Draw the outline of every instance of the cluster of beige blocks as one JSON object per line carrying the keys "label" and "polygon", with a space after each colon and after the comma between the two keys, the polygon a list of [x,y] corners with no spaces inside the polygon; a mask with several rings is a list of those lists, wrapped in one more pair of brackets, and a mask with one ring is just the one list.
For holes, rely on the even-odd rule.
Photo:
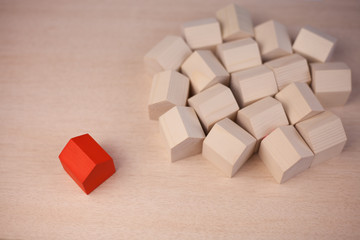
{"label": "cluster of beige blocks", "polygon": [[166,36],[145,55],[145,64],[150,73],[154,73],[148,108],[150,120],[159,120],[161,131],[167,143],[171,161],[175,161],[201,153],[203,157],[213,164],[228,177],[234,176],[239,169],[252,155],[257,153],[278,183],[283,183],[307,169],[341,153],[346,142],[346,135],[340,118],[324,108],[344,105],[349,97],[351,90],[351,69],[343,62],[328,62],[334,50],[336,39],[323,32],[308,26],[301,29],[293,44],[284,25],[278,21],[272,20],[253,26],[250,12],[235,4],[231,4],[217,11],[214,18],[201,19],[185,23],[181,26],[182,36]]}

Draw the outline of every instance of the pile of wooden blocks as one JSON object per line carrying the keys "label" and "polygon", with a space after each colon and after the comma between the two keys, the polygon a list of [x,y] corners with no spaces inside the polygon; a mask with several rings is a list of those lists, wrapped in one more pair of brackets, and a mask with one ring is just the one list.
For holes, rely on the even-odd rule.
{"label": "pile of wooden blocks", "polygon": [[254,153],[258,154],[277,182],[282,183],[309,168],[341,153],[347,138],[340,118],[328,111],[324,107],[340,106],[346,103],[351,91],[351,71],[344,62],[328,62],[334,49],[336,39],[312,27],[303,27],[292,44],[285,26],[277,21],[271,20],[254,27],[249,12],[234,3],[216,11],[216,17],[184,23],[182,27],[183,36],[167,36],[149,51],[144,58],[148,70],[154,74],[148,107],[150,119],[159,121],[161,130],[169,147],[171,161],[176,161],[200,153],[229,177],[233,176],[239,169]]}

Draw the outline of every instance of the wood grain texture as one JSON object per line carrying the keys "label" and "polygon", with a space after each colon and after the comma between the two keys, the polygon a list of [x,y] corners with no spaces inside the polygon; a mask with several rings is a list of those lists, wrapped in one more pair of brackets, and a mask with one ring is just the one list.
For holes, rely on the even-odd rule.
{"label": "wood grain texture", "polygon": [[340,154],[346,142],[347,138],[340,118],[331,112],[326,111],[319,114],[310,119],[301,122],[296,124],[296,128],[313,152],[315,155],[311,165],[312,167],[322,162],[330,159]]}
{"label": "wood grain texture", "polygon": [[308,63],[305,58],[297,54],[294,54],[282,57],[281,57],[264,63],[266,66],[273,70],[279,91],[285,87],[289,84],[293,82],[305,82],[310,84],[311,80],[311,75],[310,75]]}
{"label": "wood grain texture", "polygon": [[[360,127],[359,123],[360,33],[360,4],[358,0],[340,1],[294,1],[282,0],[266,1],[254,0],[237,2],[252,14],[255,25],[273,18],[286,25],[293,40],[301,27],[310,24],[337,38],[333,59],[347,63],[353,72],[353,91],[345,107],[330,109],[341,117],[348,139],[342,154],[307,171],[279,186],[257,156],[247,161],[232,179],[226,178],[200,155],[170,164],[157,122],[148,120],[147,106],[152,78],[144,73],[143,56],[167,34],[179,35],[182,22],[214,16],[216,11],[232,1],[200,1],[188,0],[171,2],[162,0],[150,1],[55,1],[35,0],[31,1],[0,1],[0,205],[0,238],[9,239],[240,239],[360,239],[360,160]],[[113,159],[117,172],[87,197],[61,167],[58,155],[70,138],[88,131]]]}

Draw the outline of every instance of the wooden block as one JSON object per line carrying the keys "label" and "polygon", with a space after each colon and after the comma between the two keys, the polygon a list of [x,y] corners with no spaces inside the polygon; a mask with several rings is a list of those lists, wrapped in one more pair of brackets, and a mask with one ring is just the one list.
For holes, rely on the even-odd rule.
{"label": "wooden block", "polygon": [[249,68],[257,66],[262,64],[261,58],[259,50],[258,45],[252,38],[247,38],[245,39],[237,40],[230,42],[219,44],[216,48],[216,52],[218,56],[228,72],[232,73],[233,72]]}
{"label": "wooden block", "polygon": [[267,66],[261,65],[256,67],[232,73],[231,78],[230,85],[233,93],[240,107],[244,107],[250,104],[267,96],[274,96],[278,91],[276,81],[273,72]]}
{"label": "wooden block", "polygon": [[264,138],[260,145],[259,156],[275,179],[279,183],[283,183],[310,167],[314,156],[310,149],[293,126],[281,126]]}
{"label": "wooden block", "polygon": [[221,83],[225,85],[229,85],[229,74],[221,64],[212,52],[208,50],[198,50],[193,53],[183,64],[181,67],[182,74],[183,73],[190,78],[191,88],[191,93],[194,94],[198,93],[218,83]]}
{"label": "wooden block", "polygon": [[292,54],[292,48],[290,38],[284,25],[274,20],[270,20],[266,22],[259,25],[254,28],[255,36],[256,41],[258,42],[261,54],[263,60],[266,61],[277,58]]}
{"label": "wooden block", "polygon": [[220,23],[222,30],[222,37],[224,41],[228,41],[245,38],[252,37],[254,36],[253,25],[250,13],[246,9],[242,8],[235,4],[230,4],[216,12],[216,17]]}
{"label": "wooden block", "polygon": [[72,138],[66,145],[60,154],[59,158],[64,169],[70,176],[86,194],[90,194],[95,189],[116,172],[113,160],[93,138],[88,134],[83,135]]}
{"label": "wooden block", "polygon": [[192,52],[189,47],[181,37],[177,36],[167,36],[157,44],[145,55],[144,59],[146,67],[148,72],[152,74],[165,70],[179,70],[180,66],[184,61]]}
{"label": "wooden block", "polygon": [[270,61],[265,63],[266,66],[273,70],[278,87],[279,91],[280,90],[289,84],[293,82],[303,82],[310,83],[311,79],[308,64],[305,58],[297,54],[291,54],[293,55],[286,56],[276,59]]}
{"label": "wooden block", "polygon": [[199,118],[206,133],[208,133],[215,123],[225,118],[235,119],[236,113],[239,109],[238,105],[230,89],[222,84],[217,84],[188,99],[188,104],[194,108]]}
{"label": "wooden block", "polygon": [[216,123],[207,136],[204,141],[203,146],[202,155],[208,160],[225,173],[225,176],[232,177],[246,161],[253,154],[256,140],[247,132],[235,123],[227,118]]}
{"label": "wooden block", "polygon": [[205,137],[203,130],[199,121],[193,108],[189,107],[181,106],[175,106],[167,112],[160,116],[159,120],[161,132],[166,140],[169,150],[170,154],[170,158],[172,162],[201,153],[202,149],[202,144]]}
{"label": "wooden block", "polygon": [[154,76],[152,85],[148,107],[149,114],[149,118],[153,120],[157,120],[163,114],[175,106],[185,106],[188,97],[189,89],[189,79],[185,76],[175,71],[171,70],[167,70],[159,73]]}
{"label": "wooden block", "polygon": [[288,85],[287,87],[283,88],[280,92],[275,95],[275,98],[281,102],[284,108],[289,120],[292,125],[298,122],[309,118],[319,113],[324,111],[324,109],[307,84],[301,82],[297,82]]}
{"label": "wooden block", "polygon": [[218,44],[222,43],[221,33],[220,26],[219,22],[214,18],[206,18],[208,19],[203,19],[184,23],[182,26],[182,31],[188,45],[193,49],[205,49],[212,50]]}
{"label": "wooden block", "polygon": [[304,121],[300,122],[296,124],[296,128],[313,152],[315,156],[311,166],[314,166],[322,162],[332,158],[337,155],[341,153],[345,145],[347,138],[340,118],[330,112],[326,111]]}
{"label": "wooden block", "polygon": [[341,62],[331,62],[327,63],[311,63],[312,81],[312,88],[316,96],[324,107],[328,107],[343,106],[347,101],[350,95],[352,89],[351,82],[351,70],[345,63]]}
{"label": "wooden block", "polygon": [[266,97],[238,111],[237,116],[236,122],[256,138],[257,142],[255,149],[257,152],[259,145],[260,141],[267,135],[277,128],[281,126],[288,125],[289,123],[284,110],[281,103],[275,99],[271,97]]}
{"label": "wooden block", "polygon": [[309,26],[306,26],[301,29],[293,45],[293,50],[307,58],[310,61],[320,62],[324,62],[328,61],[332,54],[337,40],[333,37],[319,30]]}

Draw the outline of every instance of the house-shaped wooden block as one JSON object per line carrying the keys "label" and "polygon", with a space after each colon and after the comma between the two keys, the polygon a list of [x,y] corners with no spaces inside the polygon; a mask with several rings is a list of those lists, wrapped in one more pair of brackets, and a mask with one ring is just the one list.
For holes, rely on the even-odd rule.
{"label": "house-shaped wooden block", "polygon": [[189,87],[190,83],[188,78],[180,73],[173,70],[168,70],[166,71],[160,72],[154,75],[148,106],[149,118],[153,120],[157,120],[163,114],[175,106],[185,106],[186,104],[189,92]]}
{"label": "house-shaped wooden block", "polygon": [[310,61],[321,62],[325,62],[329,60],[332,54],[337,40],[333,37],[317,29],[310,26],[306,26],[301,29],[298,34],[294,42],[293,46],[293,50],[307,58]]}
{"label": "house-shaped wooden block", "polygon": [[115,167],[112,159],[94,139],[89,134],[85,134],[71,139],[60,154],[59,158],[65,170],[86,194],[90,193],[112,175],[115,171]]}
{"label": "house-shaped wooden block", "polygon": [[211,162],[218,168],[228,177],[232,177],[239,169],[251,156],[253,154],[256,141],[256,139],[243,129],[231,120],[227,118],[216,123],[207,136],[204,141],[203,146],[202,154],[205,158]]}
{"label": "house-shaped wooden block", "polygon": [[259,156],[278,183],[283,183],[310,167],[314,156],[310,149],[296,130],[291,124],[290,126],[282,126],[278,128],[261,141],[259,152]]}
{"label": "house-shaped wooden block", "polygon": [[274,20],[270,20],[259,25],[254,28],[255,32],[255,38],[259,45],[262,57],[264,61],[266,61],[280,57],[292,54],[292,48],[290,38],[284,25]]}
{"label": "house-shaped wooden block", "polygon": [[188,157],[201,153],[203,140],[204,140],[205,136],[204,132],[193,108],[189,107],[181,106],[176,106],[160,116],[159,121],[161,131],[166,141],[168,147],[170,158],[172,162]]}
{"label": "house-shaped wooden block", "polygon": [[291,124],[295,124],[300,121],[304,120],[324,111],[324,109],[316,97],[311,90],[307,83],[300,82],[296,82],[290,84],[284,88],[278,93],[274,97],[281,102],[284,108],[289,120]]}
{"label": "house-shaped wooden block", "polygon": [[282,105],[279,101],[271,97],[266,97],[252,104],[251,104],[246,107],[239,110],[237,114],[236,122],[256,138],[257,142],[255,149],[257,152],[259,145],[260,141],[267,135],[277,128],[281,126],[288,125],[289,123]]}
{"label": "house-shaped wooden block", "polygon": [[201,19],[184,23],[182,26],[182,31],[188,45],[193,49],[206,49],[210,50],[214,48],[218,44],[222,43],[221,31],[219,22],[214,18],[207,18],[205,19]]}
{"label": "house-shaped wooden block", "polygon": [[233,72],[238,71],[260,65],[262,64],[259,48],[257,42],[251,38],[245,38],[247,39],[242,39],[224,43],[217,45],[216,49],[216,53],[228,72],[232,73]]}
{"label": "house-shaped wooden block", "polygon": [[278,91],[276,81],[273,72],[269,68],[264,65],[259,66],[240,71],[231,74],[230,86],[233,93],[240,107],[244,107],[267,96],[274,96]]}
{"label": "house-shaped wooden block", "polygon": [[253,25],[250,13],[245,9],[241,7],[236,4],[230,4],[222,8],[216,12],[216,16],[221,25],[222,32],[222,36],[224,41],[228,41],[245,38],[251,37],[255,36],[254,35]]}
{"label": "house-shaped wooden block", "polygon": [[289,84],[293,82],[305,82],[309,84],[311,80],[309,68],[307,61],[305,58],[297,54],[290,55],[278,58],[265,63],[266,66],[273,70],[278,87],[279,91],[280,90],[285,87]]}
{"label": "house-shaped wooden block", "polygon": [[218,83],[221,83],[225,85],[229,85],[229,74],[215,56],[210,50],[199,50],[192,53],[189,58],[187,58],[181,67],[181,72],[190,78],[191,90],[191,94],[195,94],[200,92]]}
{"label": "house-shaped wooden block", "polygon": [[331,107],[340,106],[344,105],[347,101],[350,95],[352,89],[351,76],[351,69],[345,63],[341,62],[328,62],[326,63],[312,63],[311,65],[312,81],[311,85],[314,93],[324,107]]}
{"label": "house-shaped wooden block", "polygon": [[189,47],[181,37],[177,36],[169,35],[164,38],[158,43],[145,55],[144,60],[147,72],[151,74],[154,74],[161,71],[166,70],[179,70],[180,66],[184,61],[192,52]]}
{"label": "house-shaped wooden block", "polygon": [[340,154],[342,151],[347,140],[346,134],[342,124],[341,119],[334,114],[330,112],[326,111],[315,116],[309,119],[303,121],[296,124],[296,128],[307,143],[315,155],[314,159],[311,166],[314,166],[322,162],[332,158]]}
{"label": "house-shaped wooden block", "polygon": [[239,107],[230,89],[222,84],[217,84],[188,99],[188,104],[195,109],[196,112],[206,133],[208,133],[215,123],[225,118],[229,118],[235,121],[236,114],[239,109]]}

